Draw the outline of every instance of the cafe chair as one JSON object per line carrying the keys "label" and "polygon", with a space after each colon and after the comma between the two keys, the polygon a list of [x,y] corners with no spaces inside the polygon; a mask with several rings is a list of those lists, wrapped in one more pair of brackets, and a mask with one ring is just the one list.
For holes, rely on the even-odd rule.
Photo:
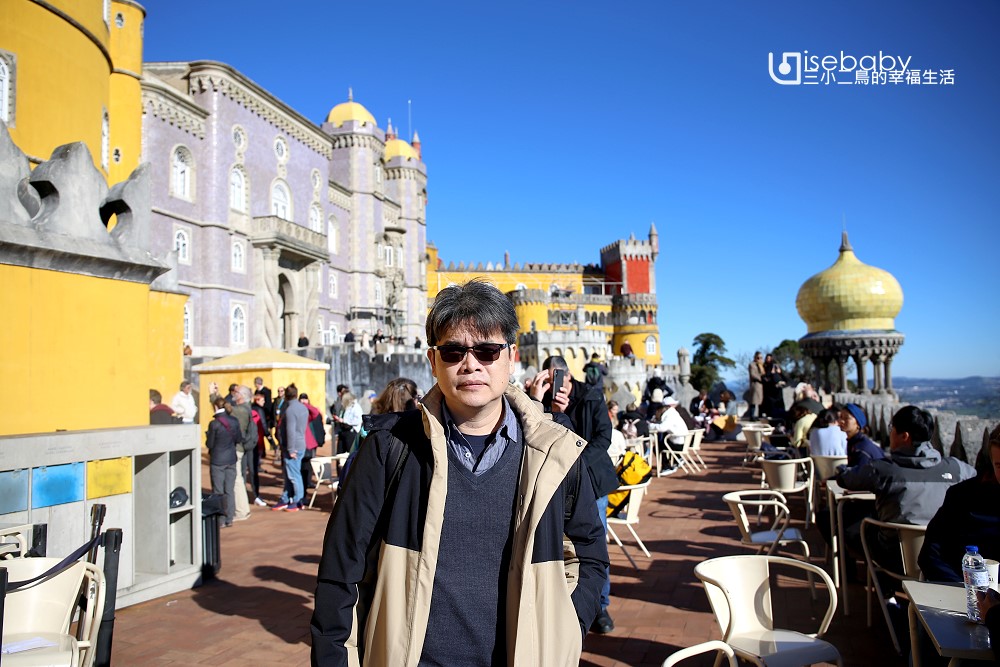
{"label": "cafe chair", "polygon": [[699,465],[702,469],[707,470],[707,465],[702,458],[700,454],[701,443],[705,432],[704,428],[690,430],[690,441],[688,446],[683,452],[687,457],[690,462],[696,469]]}
{"label": "cafe chair", "polygon": [[647,481],[641,484],[618,487],[618,491],[629,490],[628,503],[617,517],[613,516],[607,516],[607,524],[608,533],[614,541],[622,550],[626,557],[636,570],[638,567],[632,557],[615,532],[613,526],[618,525],[623,525],[627,528],[646,557],[651,558],[650,554],[633,527],[639,523],[639,515],[642,499],[651,482]]}
{"label": "cafe chair", "polygon": [[[918,580],[921,574],[918,564],[918,557],[924,541],[927,526],[885,522],[868,517],[863,520],[861,534],[862,544],[865,556],[867,573],[867,626],[872,627],[872,601],[873,591],[879,602],[896,652],[901,655],[902,649],[889,613],[884,593],[877,574],[882,573],[898,581]],[[903,567],[903,573],[896,572],[877,562],[872,555],[869,539],[877,539],[876,530],[896,531]]]}
{"label": "cafe chair", "polygon": [[[60,665],[92,667],[96,656],[98,634],[103,613],[106,585],[102,571],[96,565],[83,561],[77,561],[55,574],[22,588],[7,593],[3,609],[3,644],[39,637],[55,645],[31,650],[31,656],[41,661],[30,664]],[[59,558],[16,558],[3,561],[0,565],[7,570],[9,582],[23,582],[42,574],[60,562]]]}
{"label": "cafe chair", "polygon": [[336,474],[335,457],[331,456],[320,456],[310,459],[312,470],[316,478],[316,483],[308,507],[312,508],[317,494],[322,486],[328,486],[335,502],[337,491],[339,487],[339,480]]}
{"label": "cafe chair", "polygon": [[[835,662],[842,667],[842,659],[836,647],[821,639],[829,627],[837,606],[837,592],[829,575],[818,566],[793,559],[766,555],[744,555],[721,557],[707,560],[695,566],[695,574],[703,584],[715,617],[723,633],[722,641],[729,645],[738,657],[759,666],[774,665],[794,667],[826,662]],[[774,628],[770,590],[771,564],[786,568],[799,569],[822,580],[829,594],[827,609],[816,633],[808,634]]]}
{"label": "cafe chair", "polygon": [[[798,528],[790,527],[789,512],[784,495],[780,492],[767,489],[755,489],[725,493],[723,499],[729,507],[740,531],[741,543],[746,546],[757,549],[758,554],[766,553],[772,555],[780,548],[792,544],[798,544],[802,550],[804,559],[808,560],[810,555],[808,545],[802,533]],[[749,516],[763,510],[773,510],[774,518],[768,529],[755,531],[751,528]]]}
{"label": "cafe chair", "polygon": [[814,471],[813,478],[814,481],[813,496],[815,502],[823,498],[822,493],[826,480],[830,479],[836,476],[838,467],[847,463],[847,456],[829,456],[813,455],[809,457],[813,460]]}
{"label": "cafe chair", "polygon": [[716,665],[720,662],[722,655],[726,656],[730,667],[737,667],[738,664],[733,650],[727,643],[717,640],[712,640],[682,649],[672,654],[662,663],[661,667],[672,667],[682,661],[692,656],[699,655],[713,651],[717,653],[718,657]]}
{"label": "cafe chair", "polygon": [[742,431],[747,445],[747,450],[743,462],[743,466],[760,461],[763,457],[761,452],[764,437],[768,436],[775,430],[770,426],[752,422],[743,425]]}
{"label": "cafe chair", "polygon": [[814,467],[812,458],[799,458],[797,459],[778,459],[772,460],[764,459],[761,463],[764,475],[762,481],[769,488],[785,495],[793,493],[802,493],[805,499],[805,528],[809,527],[811,521],[815,523],[815,513],[813,503],[813,489]]}

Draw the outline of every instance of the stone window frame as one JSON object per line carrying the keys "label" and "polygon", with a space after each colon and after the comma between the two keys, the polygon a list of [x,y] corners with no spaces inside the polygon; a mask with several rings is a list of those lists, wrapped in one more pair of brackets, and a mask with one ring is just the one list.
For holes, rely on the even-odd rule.
{"label": "stone window frame", "polygon": [[322,176],[318,169],[313,169],[310,176],[311,182],[313,186],[314,193],[318,198],[322,189]]}
{"label": "stone window frame", "polygon": [[374,303],[377,305],[382,305],[384,298],[384,292],[383,287],[381,281],[377,280],[374,283]]}
{"label": "stone window frame", "polygon": [[318,233],[322,233],[323,211],[319,203],[315,201],[311,203],[308,216],[308,225],[311,230]]}
{"label": "stone window frame", "polygon": [[[191,261],[192,251],[192,236],[191,229],[185,226],[178,225],[174,225],[172,237],[173,239],[173,247],[177,254],[177,260],[179,264],[191,265]],[[178,239],[183,237],[183,245],[178,245]]]}
{"label": "stone window frame", "polygon": [[338,248],[339,236],[337,229],[337,220],[335,216],[331,215],[328,219],[327,224],[328,251],[332,254],[338,254],[339,252]]}
{"label": "stone window frame", "polygon": [[[270,209],[271,215],[285,220],[292,221],[294,213],[291,190],[283,179],[276,179],[271,183],[270,196]],[[286,202],[287,206],[286,216],[280,215],[276,208],[276,204],[275,193],[282,190],[287,198]]]}
{"label": "stone window frame", "polygon": [[248,313],[248,307],[246,303],[239,301],[230,302],[230,316],[229,320],[230,338],[230,345],[244,347],[248,345],[247,334],[247,324],[249,320]]}
{"label": "stone window frame", "polygon": [[193,312],[190,301],[184,303],[183,318],[182,342],[186,345],[191,343],[193,327]]}
{"label": "stone window frame", "polygon": [[328,296],[336,298],[338,289],[338,283],[337,274],[333,267],[328,267]]}
{"label": "stone window frame", "polygon": [[101,166],[106,172],[109,168],[110,162],[110,117],[107,109],[102,107],[101,134]]}
{"label": "stone window frame", "polygon": [[6,123],[9,129],[15,127],[16,111],[16,83],[17,61],[14,53],[0,49],[0,119]]}
{"label": "stone window frame", "polygon": [[247,149],[248,139],[246,131],[240,124],[233,124],[231,131],[231,136],[234,146],[238,152],[243,152]]}
{"label": "stone window frame", "polygon": [[[195,164],[193,152],[186,145],[178,144],[171,149],[170,156],[170,192],[171,196],[192,202],[195,200]],[[186,171],[180,171],[180,166],[183,162],[186,156]]]}
{"label": "stone window frame", "polygon": [[[229,177],[229,206],[231,210],[244,214],[248,212],[248,194],[249,190],[248,183],[248,176],[244,167],[240,164],[233,164],[230,170]],[[234,176],[238,176],[241,181],[239,185],[239,192],[234,182]]]}
{"label": "stone window frame", "polygon": [[245,274],[247,270],[246,246],[243,240],[238,238],[233,238],[231,244],[231,271],[235,273]]}
{"label": "stone window frame", "polygon": [[655,355],[657,352],[657,345],[655,336],[650,335],[646,337],[645,342],[646,355]]}
{"label": "stone window frame", "polygon": [[290,150],[289,143],[285,137],[281,135],[279,135],[274,138],[273,147],[274,152],[280,165],[288,162]]}

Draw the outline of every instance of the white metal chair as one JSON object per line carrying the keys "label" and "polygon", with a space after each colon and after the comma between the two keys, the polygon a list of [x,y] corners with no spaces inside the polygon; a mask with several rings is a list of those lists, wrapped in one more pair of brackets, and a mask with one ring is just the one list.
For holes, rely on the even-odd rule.
{"label": "white metal chair", "polygon": [[[690,450],[693,440],[695,432],[690,430],[670,433],[664,436],[664,441],[662,447],[658,447],[658,455],[657,476],[661,476],[660,474],[659,455],[666,455],[669,464],[672,466],[682,470],[687,474],[692,474],[699,470],[698,465],[691,455]],[[676,438],[682,437],[683,441],[679,449],[674,449],[669,440],[671,437]]]}
{"label": "white metal chair", "polygon": [[618,487],[619,491],[628,490],[630,491],[627,505],[617,517],[607,516],[608,533],[622,550],[625,555],[634,568],[639,568],[613,529],[614,525],[624,525],[629,531],[646,557],[651,558],[650,554],[633,527],[639,523],[639,514],[643,497],[650,483],[648,480],[641,484]]}
{"label": "white metal chair", "polygon": [[836,476],[838,466],[847,464],[847,456],[833,456],[811,455],[814,468],[813,481],[813,498],[816,503],[822,498],[822,491],[826,481]]}
{"label": "white metal chair", "polygon": [[[902,654],[900,643],[889,615],[887,604],[877,574],[882,573],[899,581],[916,580],[922,575],[918,564],[918,556],[924,541],[927,526],[885,522],[867,517],[862,522],[861,538],[866,561],[867,577],[867,626],[872,627],[872,596],[874,591],[879,601],[892,640],[897,653]],[[872,529],[896,531],[902,560],[903,572],[899,573],[875,561],[872,555],[868,536]]]}
{"label": "white metal chair", "polygon": [[[797,544],[801,547],[805,560],[809,558],[809,547],[800,530],[789,526],[789,513],[784,496],[780,492],[766,489],[729,492],[723,496],[732,513],[740,531],[742,544],[757,549],[757,553],[774,554],[779,547],[784,547],[790,544]],[[768,530],[753,531],[750,525],[748,509],[756,510],[769,509],[774,510],[774,519]]]}
{"label": "white metal chair", "polygon": [[716,663],[717,666],[723,654],[726,656],[730,667],[737,667],[737,661],[733,650],[727,643],[717,640],[712,640],[682,649],[672,654],[662,663],[661,667],[672,667],[681,661],[693,656],[715,651],[719,654]]}
{"label": "white metal chair", "polygon": [[761,453],[763,439],[774,431],[772,426],[756,423],[743,424],[742,432],[746,441],[747,449],[744,459],[744,465],[756,462],[762,458]]}
{"label": "white metal chair", "polygon": [[[817,566],[793,559],[763,555],[742,555],[716,558],[704,561],[695,567],[695,573],[704,586],[717,621],[722,629],[722,641],[729,645],[739,657],[760,666],[773,665],[793,667],[833,661],[842,666],[842,659],[836,647],[819,638],[827,631],[837,606],[837,593],[828,574]],[[774,628],[770,594],[770,569],[772,564],[790,568],[797,568],[822,579],[830,595],[826,612],[816,633],[808,634]]]}
{"label": "white metal chair", "polygon": [[308,507],[312,508],[317,494],[323,486],[329,486],[335,502],[339,485],[339,480],[336,473],[336,466],[334,462],[337,458],[333,456],[321,456],[319,457],[313,457],[310,461],[313,473],[316,478],[316,483]]}
{"label": "white metal chair", "polygon": [[692,430],[693,435],[688,452],[692,459],[692,463],[696,457],[699,464],[707,471],[707,465],[702,458],[700,454],[701,445],[705,431],[704,427]]}
{"label": "white metal chair", "polygon": [[[43,657],[44,664],[90,667],[94,664],[101,617],[103,613],[106,588],[103,573],[97,566],[84,561],[76,561],[56,575],[8,593],[5,600],[3,624],[3,642],[17,641],[39,636],[56,645],[33,650]],[[3,561],[0,565],[7,569],[9,582],[19,582],[29,580],[45,572],[60,562],[58,558],[16,558]],[[70,631],[75,619],[75,634]]]}
{"label": "white metal chair", "polygon": [[785,495],[792,493],[802,493],[805,498],[805,507],[806,511],[805,526],[809,527],[811,521],[815,523],[815,515],[813,499],[813,488],[814,466],[811,458],[762,460],[761,464],[764,475],[761,482],[772,490],[778,491]]}

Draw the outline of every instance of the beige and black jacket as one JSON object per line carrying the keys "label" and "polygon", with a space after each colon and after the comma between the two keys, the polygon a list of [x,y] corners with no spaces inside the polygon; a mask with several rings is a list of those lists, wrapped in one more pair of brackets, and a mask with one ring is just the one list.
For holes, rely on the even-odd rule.
{"label": "beige and black jacket", "polygon": [[[319,570],[312,623],[312,665],[324,666],[417,667],[427,626],[447,491],[447,441],[441,418],[442,393],[434,386],[418,410],[379,417],[352,466],[328,525]],[[579,458],[586,442],[545,415],[540,404],[513,387],[504,395],[521,423],[524,444],[513,521],[513,548],[507,579],[506,612],[506,654],[508,666],[555,667],[579,665],[583,634],[600,610],[600,591],[606,577],[607,551],[593,488]],[[409,452],[400,458],[401,441]]]}

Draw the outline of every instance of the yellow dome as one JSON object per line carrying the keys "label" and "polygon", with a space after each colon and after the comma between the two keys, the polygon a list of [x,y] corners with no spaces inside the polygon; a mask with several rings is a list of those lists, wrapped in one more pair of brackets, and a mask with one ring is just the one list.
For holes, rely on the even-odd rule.
{"label": "yellow dome", "polygon": [[349,95],[349,101],[339,104],[332,108],[328,115],[326,121],[339,128],[345,121],[353,121],[365,123],[369,123],[373,126],[378,125],[371,113],[362,105],[353,101],[352,95]]}
{"label": "yellow dome", "polygon": [[844,232],[839,258],[831,267],[809,278],[799,290],[796,301],[797,311],[806,324],[810,334],[828,331],[895,330],[894,319],[900,311],[903,303],[903,293],[898,281],[889,273],[881,269],[862,263],[855,255]]}
{"label": "yellow dome", "polygon": [[419,157],[415,149],[407,142],[398,138],[394,138],[386,141],[384,158],[386,162],[395,157],[402,157],[406,159],[411,159],[415,161],[419,161]]}

